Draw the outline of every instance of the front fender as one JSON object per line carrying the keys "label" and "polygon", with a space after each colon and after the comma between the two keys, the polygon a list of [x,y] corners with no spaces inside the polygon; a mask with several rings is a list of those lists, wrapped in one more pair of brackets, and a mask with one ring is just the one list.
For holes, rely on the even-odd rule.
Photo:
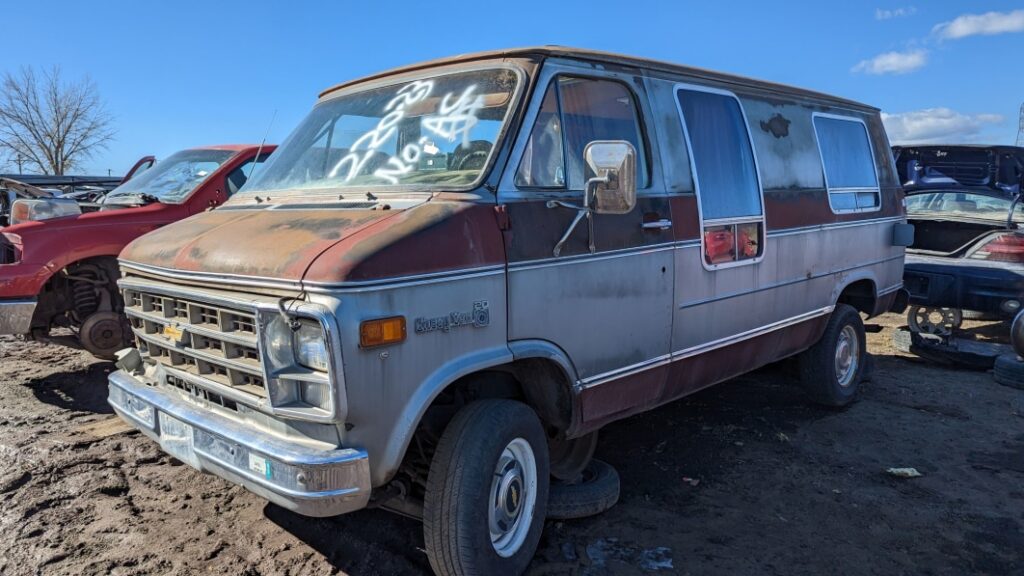
{"label": "front fender", "polygon": [[448,386],[462,377],[479,371],[509,363],[514,359],[511,350],[505,345],[478,350],[448,361],[424,379],[407,399],[400,415],[395,421],[384,450],[378,463],[371,462],[371,482],[373,486],[380,486],[387,482],[397,471],[420,421],[435,398]]}

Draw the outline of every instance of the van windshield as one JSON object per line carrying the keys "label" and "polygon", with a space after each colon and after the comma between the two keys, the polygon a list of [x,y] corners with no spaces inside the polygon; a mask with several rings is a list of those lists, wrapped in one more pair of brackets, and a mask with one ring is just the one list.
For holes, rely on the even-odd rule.
{"label": "van windshield", "polygon": [[353,188],[424,189],[439,187],[465,187],[475,184],[488,164],[508,116],[519,76],[511,69],[490,69],[430,76],[377,88],[345,93],[319,103],[269,160],[267,164],[241,191],[241,195],[269,191],[322,191]]}

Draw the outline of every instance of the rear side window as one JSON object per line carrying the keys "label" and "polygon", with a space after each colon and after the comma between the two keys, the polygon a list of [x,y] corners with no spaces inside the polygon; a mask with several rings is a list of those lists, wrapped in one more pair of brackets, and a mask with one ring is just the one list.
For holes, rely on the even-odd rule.
{"label": "rear side window", "polygon": [[839,213],[877,210],[880,205],[880,193],[875,165],[866,127],[864,123],[856,119],[831,116],[815,115],[813,120],[823,166],[832,211]]}
{"label": "rear side window", "polygon": [[646,164],[637,107],[632,93],[623,83],[609,80],[559,76],[549,85],[522,158],[515,180],[517,186],[526,187],[582,190],[588,176],[585,172],[584,150],[589,143],[596,140],[623,140],[631,143],[638,153],[637,171],[638,183],[644,188],[646,181]]}
{"label": "rear side window", "polygon": [[745,117],[739,101],[734,94],[722,91],[697,88],[678,88],[677,96],[686,136],[690,150],[702,222],[702,241],[705,265],[720,266],[757,260],[763,254],[764,218],[761,189],[755,158]]}

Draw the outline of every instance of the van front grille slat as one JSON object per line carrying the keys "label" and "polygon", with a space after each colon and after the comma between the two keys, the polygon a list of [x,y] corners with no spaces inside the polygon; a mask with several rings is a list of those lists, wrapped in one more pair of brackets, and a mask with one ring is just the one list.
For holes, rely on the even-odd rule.
{"label": "van front grille slat", "polygon": [[254,312],[216,306],[190,298],[150,293],[136,288],[125,288],[123,292],[126,312],[141,352],[177,374],[176,388],[192,390],[203,387],[206,397],[236,397],[262,399],[267,397],[261,360],[256,334],[256,320]]}

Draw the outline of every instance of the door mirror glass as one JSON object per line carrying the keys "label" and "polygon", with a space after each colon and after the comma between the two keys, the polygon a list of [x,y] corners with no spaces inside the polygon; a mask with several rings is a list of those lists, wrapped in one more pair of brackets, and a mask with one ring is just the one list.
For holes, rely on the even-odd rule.
{"label": "door mirror glass", "polygon": [[601,214],[624,214],[632,211],[636,204],[636,150],[628,141],[616,140],[614,141],[592,141],[585,148],[584,157],[588,170],[594,175],[586,182],[585,204],[595,212]]}

